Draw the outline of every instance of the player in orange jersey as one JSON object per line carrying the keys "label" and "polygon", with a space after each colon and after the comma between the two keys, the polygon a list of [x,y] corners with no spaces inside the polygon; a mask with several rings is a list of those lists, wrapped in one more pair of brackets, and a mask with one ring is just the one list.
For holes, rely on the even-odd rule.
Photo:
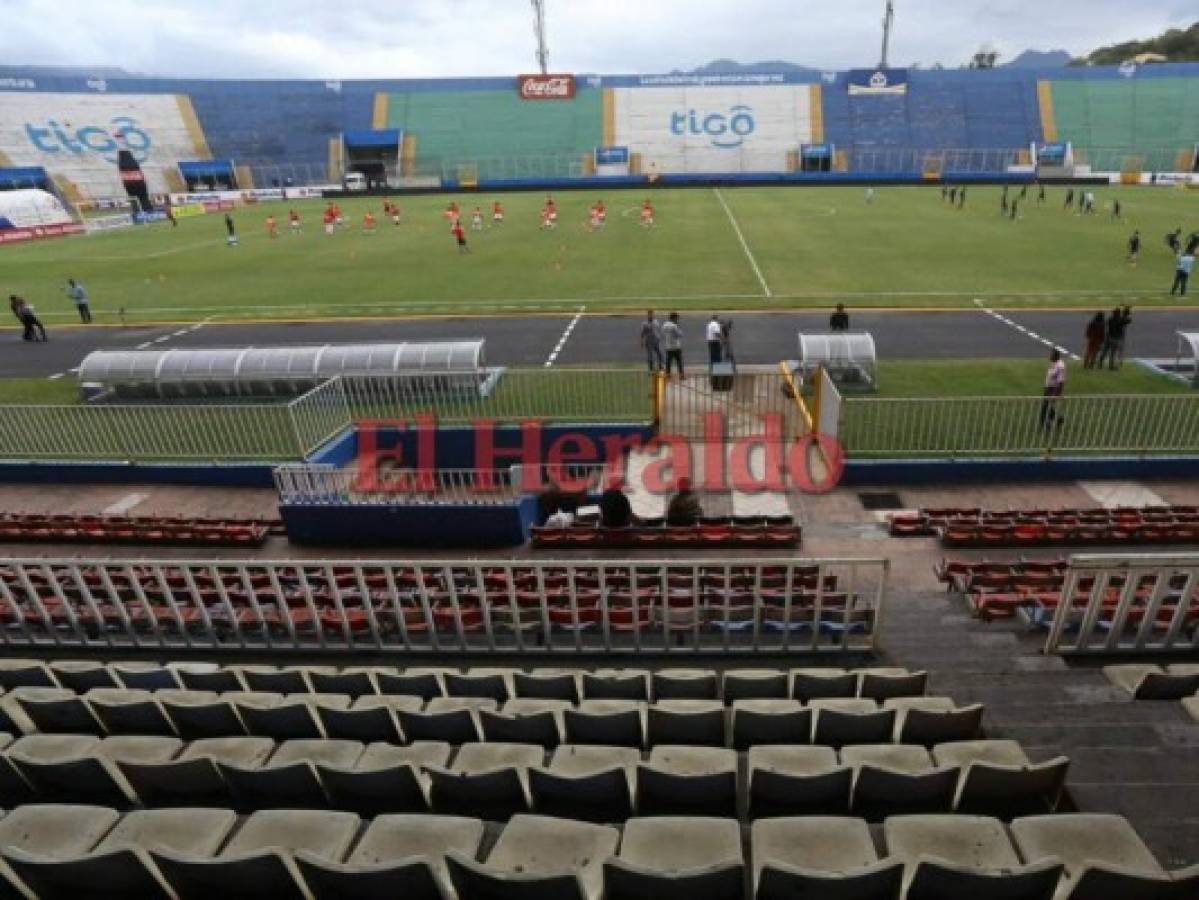
{"label": "player in orange jersey", "polygon": [[654,218],[654,209],[651,201],[647,198],[643,203],[640,214],[640,222],[641,226],[646,228],[653,227],[655,223]]}
{"label": "player in orange jersey", "polygon": [[596,209],[601,229],[605,226],[607,213],[606,206],[603,200],[599,199],[596,204]]}
{"label": "player in orange jersey", "polygon": [[373,234],[375,233],[376,225],[376,216],[369,210],[364,214],[363,219],[362,228],[364,233]]}
{"label": "player in orange jersey", "polygon": [[331,204],[324,212],[322,217],[324,229],[326,235],[332,235],[336,224],[336,218]]}
{"label": "player in orange jersey", "polygon": [[494,201],[492,210],[493,224],[499,225],[503,223],[504,219],[504,213],[503,206],[499,200]]}
{"label": "player in orange jersey", "polygon": [[277,237],[277,222],[273,214],[266,216],[265,223],[269,238],[273,239]]}
{"label": "player in orange jersey", "polygon": [[289,209],[289,226],[292,234],[296,234],[301,232],[301,220],[299,214],[293,209]]}

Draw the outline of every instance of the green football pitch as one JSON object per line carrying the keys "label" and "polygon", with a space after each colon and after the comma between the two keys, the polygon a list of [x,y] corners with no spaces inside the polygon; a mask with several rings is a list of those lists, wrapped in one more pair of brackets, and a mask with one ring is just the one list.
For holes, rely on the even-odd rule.
{"label": "green football pitch", "polygon": [[[343,200],[346,227],[330,236],[321,229],[322,200],[243,207],[233,212],[241,243],[227,248],[220,214],[86,236],[0,248],[3,292],[24,294],[48,322],[74,321],[75,314],[62,288],[70,276],[87,285],[98,322],[176,321],[488,313],[640,311],[649,302],[680,308],[772,309],[827,305],[839,299],[854,307],[970,306],[977,297],[992,306],[1091,307],[1097,300],[1166,305],[1173,264],[1163,236],[1173,228],[1199,229],[1199,194],[1166,188],[1096,187],[1096,213],[1085,217],[1063,210],[1064,187],[1049,187],[1043,206],[1031,187],[1014,220],[1000,214],[1000,187],[971,186],[962,210],[942,202],[940,187],[882,187],[869,204],[863,187],[680,189],[560,193],[560,227],[548,232],[537,227],[544,193],[503,193],[507,223],[491,226],[491,193],[400,197],[404,222],[396,228],[382,216],[380,197]],[[471,253],[459,254],[442,212],[451,198],[462,206]],[[602,196],[610,210],[606,229],[594,233],[586,227],[588,205]],[[1142,233],[1143,249],[1136,268],[1125,262],[1125,242],[1135,227]],[[639,227],[638,208],[648,194],[658,211],[656,228]],[[303,234],[288,234],[286,219],[289,206],[303,216]],[[364,234],[360,220],[368,209],[380,218],[376,234]],[[279,238],[268,239],[263,219],[272,212],[279,220]],[[479,203],[487,226],[472,232],[469,213]],[[1124,208],[1121,220],[1109,214],[1116,198]]]}

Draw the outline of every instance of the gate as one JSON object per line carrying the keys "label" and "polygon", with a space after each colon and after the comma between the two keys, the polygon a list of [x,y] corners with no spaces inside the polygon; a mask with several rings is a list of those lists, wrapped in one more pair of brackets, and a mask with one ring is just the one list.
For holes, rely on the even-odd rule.
{"label": "gate", "polygon": [[691,440],[701,440],[712,436],[705,431],[706,416],[715,413],[722,419],[724,429],[723,437],[736,438],[762,434],[765,430],[768,416],[776,416],[781,423],[783,437],[792,437],[806,432],[806,426],[794,398],[792,383],[774,367],[746,367],[729,376],[712,377],[708,372],[689,374],[682,378],[667,377],[661,395],[661,429],[663,433]]}

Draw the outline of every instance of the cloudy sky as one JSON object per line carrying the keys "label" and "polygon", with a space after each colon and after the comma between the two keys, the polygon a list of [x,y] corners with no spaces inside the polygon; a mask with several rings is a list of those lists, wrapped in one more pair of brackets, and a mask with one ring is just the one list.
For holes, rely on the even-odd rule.
{"label": "cloudy sky", "polygon": [[[149,74],[258,77],[400,77],[510,74],[531,69],[533,60],[530,4],[525,0],[211,0],[0,0],[0,63],[106,65]],[[693,68],[718,57],[746,62],[779,58],[820,68],[844,68],[877,63],[882,0],[547,0],[552,69],[583,73],[656,72]],[[1171,26],[1187,25],[1197,17],[1193,0],[896,0],[897,16],[891,63],[958,66],[979,46],[987,43],[1008,59],[1023,49],[1065,49],[1078,54],[1110,42],[1154,35]]]}

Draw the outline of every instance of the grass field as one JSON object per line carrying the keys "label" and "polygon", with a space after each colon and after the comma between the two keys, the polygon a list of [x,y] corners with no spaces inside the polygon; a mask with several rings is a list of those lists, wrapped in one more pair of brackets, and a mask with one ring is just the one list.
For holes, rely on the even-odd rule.
{"label": "grass field", "polygon": [[[225,247],[222,217],[213,215],[81,237],[0,248],[4,291],[25,295],[48,323],[76,320],[62,287],[71,276],[87,285],[98,322],[133,322],[328,317],[377,314],[526,313],[587,307],[588,311],[641,310],[647,300],[688,308],[760,309],[826,305],[837,299],[854,306],[970,306],[976,296],[993,306],[1092,307],[1097,299],[1165,305],[1173,264],[1162,235],[1176,227],[1199,229],[1199,194],[1161,188],[1118,187],[1097,189],[1099,212],[1083,218],[1061,210],[1064,188],[1048,188],[1048,203],[1037,207],[1032,189],[1015,222],[999,215],[999,187],[970,187],[965,209],[948,208],[936,187],[882,187],[868,206],[861,187],[652,190],[659,227],[644,231],[635,213],[646,192],[604,192],[610,220],[604,233],[590,233],[583,224],[595,193],[569,192],[557,196],[562,224],[554,233],[537,229],[542,193],[503,194],[508,224],[468,235],[472,253],[459,255],[442,215],[448,196],[402,197],[404,221],[399,229],[381,221],[377,235],[362,234],[359,222],[367,208],[380,213],[378,197],[344,201],[348,228],[330,237],[320,232],[321,201],[295,202],[306,226],[303,235],[267,239],[262,219],[271,212],[285,224],[287,205],[273,204],[236,210],[241,246]],[[1135,226],[1145,239],[1141,263],[1136,269],[1124,263],[1125,241]],[[465,211],[494,199],[483,194],[456,197]],[[1125,220],[1111,221],[1107,206],[1119,197]]]}

